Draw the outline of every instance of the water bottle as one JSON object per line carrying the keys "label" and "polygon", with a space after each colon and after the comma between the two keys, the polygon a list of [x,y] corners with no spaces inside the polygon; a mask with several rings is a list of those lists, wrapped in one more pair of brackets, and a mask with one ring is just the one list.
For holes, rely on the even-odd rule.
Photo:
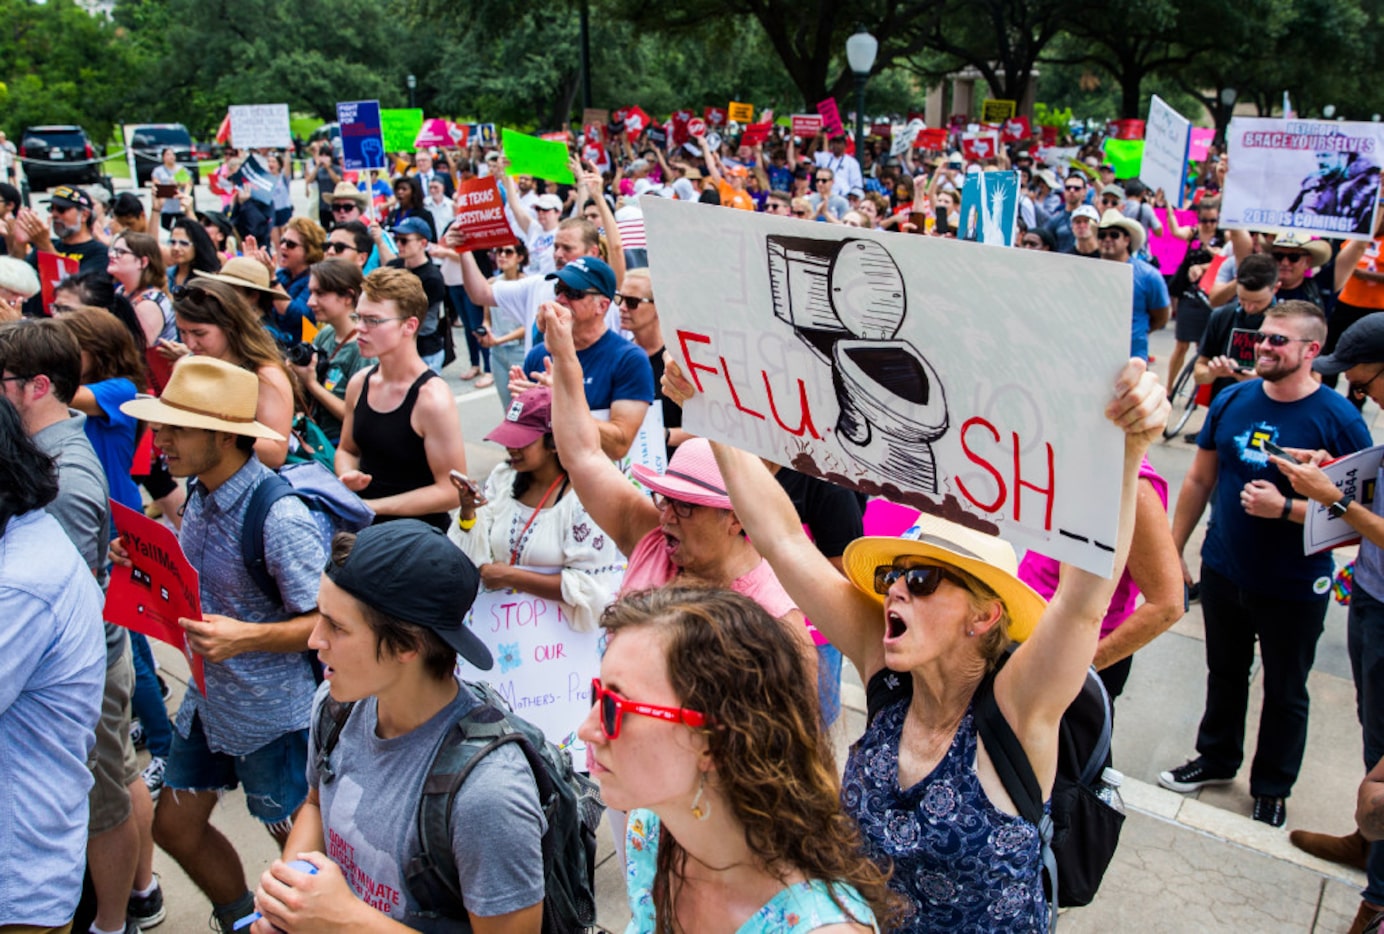
{"label": "water bottle", "polygon": [[1094,794],[1112,808],[1122,814],[1126,812],[1119,789],[1124,779],[1123,774],[1114,768],[1105,768],[1102,773],[1098,784],[1094,789]]}

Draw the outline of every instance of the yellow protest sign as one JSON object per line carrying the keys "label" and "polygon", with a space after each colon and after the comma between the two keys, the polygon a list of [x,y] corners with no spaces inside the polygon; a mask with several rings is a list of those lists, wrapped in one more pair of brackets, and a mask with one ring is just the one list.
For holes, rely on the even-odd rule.
{"label": "yellow protest sign", "polygon": [[754,112],[753,104],[731,101],[727,109],[727,115],[729,120],[738,122],[742,124],[748,124],[753,122]]}
{"label": "yellow protest sign", "polygon": [[1001,124],[1015,116],[1016,110],[1016,104],[1015,100],[985,99],[982,104],[980,122],[990,124]]}

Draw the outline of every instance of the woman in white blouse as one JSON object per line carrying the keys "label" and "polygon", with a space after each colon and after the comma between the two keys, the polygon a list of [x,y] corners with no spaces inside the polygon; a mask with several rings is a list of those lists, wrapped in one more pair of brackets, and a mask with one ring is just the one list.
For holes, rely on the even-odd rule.
{"label": "woman in white blouse", "polygon": [[591,519],[573,491],[553,441],[551,422],[551,391],[546,387],[536,387],[515,398],[503,422],[485,437],[506,447],[509,458],[494,468],[482,492],[455,472],[452,479],[459,495],[460,513],[452,537],[479,569],[484,587],[491,590],[512,589],[566,604],[570,611],[568,621],[573,630],[584,633],[595,628],[606,605],[612,601],[624,572],[624,560],[613,543]]}

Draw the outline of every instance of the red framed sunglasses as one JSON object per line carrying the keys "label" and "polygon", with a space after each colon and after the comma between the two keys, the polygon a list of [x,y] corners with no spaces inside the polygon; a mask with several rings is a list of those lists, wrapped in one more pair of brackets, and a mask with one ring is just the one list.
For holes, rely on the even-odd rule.
{"label": "red framed sunglasses", "polygon": [[619,737],[622,718],[625,713],[649,717],[671,723],[681,723],[693,727],[703,727],[709,724],[709,718],[701,712],[684,708],[660,706],[631,701],[616,692],[605,689],[599,678],[592,678],[592,705],[599,705],[599,717],[602,730],[607,739],[613,740]]}

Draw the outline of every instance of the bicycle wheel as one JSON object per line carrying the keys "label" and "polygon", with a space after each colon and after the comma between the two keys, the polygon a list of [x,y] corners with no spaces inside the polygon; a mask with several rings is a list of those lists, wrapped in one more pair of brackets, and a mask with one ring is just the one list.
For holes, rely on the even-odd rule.
{"label": "bicycle wheel", "polygon": [[1176,437],[1187,423],[1198,406],[1197,399],[1198,386],[1193,375],[1196,359],[1194,355],[1184,367],[1174,383],[1170,397],[1172,411],[1163,431],[1164,439],[1170,439]]}

